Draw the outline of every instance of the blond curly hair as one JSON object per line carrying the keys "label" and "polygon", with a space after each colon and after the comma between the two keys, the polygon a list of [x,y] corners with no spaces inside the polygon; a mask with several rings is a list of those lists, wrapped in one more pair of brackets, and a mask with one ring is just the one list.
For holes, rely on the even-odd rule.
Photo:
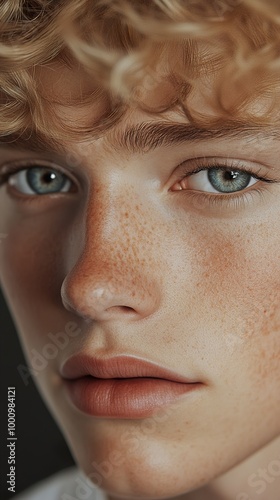
{"label": "blond curly hair", "polygon": [[[273,125],[279,120],[275,107],[280,91],[280,4],[278,0],[2,0],[0,6],[0,135],[2,141],[9,137],[26,136],[35,130],[39,134],[53,138],[64,137],[83,137],[106,130],[120,120],[128,106],[137,106],[150,112],[162,113],[176,106],[180,107],[192,123],[199,127],[215,127],[223,121],[236,121],[261,125]],[[63,96],[63,104],[73,106],[86,104],[105,96],[108,103],[106,113],[91,127],[79,127],[70,125],[61,120],[55,110],[56,102],[42,90],[38,77],[38,69],[58,62],[72,71],[80,65],[92,79],[94,89],[80,95],[79,99]],[[212,105],[215,112],[210,114],[202,113],[188,107],[188,99],[200,79],[208,79],[215,90]],[[170,89],[167,101],[154,108],[147,104],[146,97],[150,89],[167,81]],[[260,97],[267,104],[259,108],[257,104]]]}

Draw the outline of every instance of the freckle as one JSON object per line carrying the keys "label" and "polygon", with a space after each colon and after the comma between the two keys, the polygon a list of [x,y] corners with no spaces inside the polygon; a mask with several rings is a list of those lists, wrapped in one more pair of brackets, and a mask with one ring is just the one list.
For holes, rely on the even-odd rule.
{"label": "freckle", "polygon": [[263,359],[266,358],[266,353],[264,349],[262,349],[260,353],[260,357]]}

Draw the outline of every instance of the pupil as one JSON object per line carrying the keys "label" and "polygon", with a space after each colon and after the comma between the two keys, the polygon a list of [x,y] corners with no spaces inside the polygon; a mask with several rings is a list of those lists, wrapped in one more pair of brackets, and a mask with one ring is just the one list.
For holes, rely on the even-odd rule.
{"label": "pupil", "polygon": [[238,172],[230,171],[231,172],[227,171],[226,170],[225,175],[226,180],[230,180],[235,179],[238,177]]}
{"label": "pupil", "polygon": [[55,179],[55,174],[52,172],[48,172],[43,175],[43,182],[45,182],[47,184],[51,183],[52,180]]}

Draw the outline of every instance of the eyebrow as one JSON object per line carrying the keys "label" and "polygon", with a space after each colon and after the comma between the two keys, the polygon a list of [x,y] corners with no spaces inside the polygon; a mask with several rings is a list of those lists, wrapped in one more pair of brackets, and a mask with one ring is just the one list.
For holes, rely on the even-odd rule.
{"label": "eyebrow", "polygon": [[[146,153],[159,147],[164,146],[170,146],[187,142],[196,142],[204,140],[208,140],[234,138],[249,138],[254,139],[257,135],[263,139],[280,138],[280,131],[271,127],[264,127],[256,125],[249,125],[232,121],[221,126],[214,128],[200,128],[193,125],[182,123],[158,122],[146,122],[126,127],[123,131],[118,128],[108,132],[106,138],[106,142],[111,148],[120,150],[131,153]],[[0,138],[0,146],[3,145],[12,149],[32,151],[42,153],[56,152],[64,155],[69,151],[63,144],[56,140],[52,139],[43,138],[39,136],[34,132],[27,138],[11,135]],[[100,135],[91,137],[94,141],[107,133]]]}
{"label": "eyebrow", "polygon": [[208,140],[234,138],[249,138],[253,139],[257,136],[268,139],[280,137],[280,132],[273,128],[263,127],[255,125],[250,126],[245,124],[231,122],[215,128],[199,128],[192,125],[181,123],[176,124],[160,122],[158,123],[153,122],[151,123],[143,123],[128,127],[123,131],[116,130],[112,133],[114,145],[131,153],[148,152],[162,146],[170,146],[187,142],[198,142],[204,140]]}

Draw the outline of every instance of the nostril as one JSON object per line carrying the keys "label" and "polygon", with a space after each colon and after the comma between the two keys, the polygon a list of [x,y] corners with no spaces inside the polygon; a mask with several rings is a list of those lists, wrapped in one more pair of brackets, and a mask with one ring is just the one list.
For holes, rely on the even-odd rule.
{"label": "nostril", "polygon": [[111,310],[113,309],[120,310],[124,312],[135,312],[134,308],[128,306],[124,306],[121,305],[117,306],[113,306],[108,309],[112,309]]}
{"label": "nostril", "polygon": [[107,308],[107,312],[111,312],[115,311],[116,313],[131,314],[135,314],[136,311],[135,310],[133,307],[125,306],[112,306]]}
{"label": "nostril", "polygon": [[78,272],[76,267],[73,271],[66,276],[62,284],[60,294],[65,309],[87,321],[93,320],[100,321],[118,320],[123,319],[130,322],[150,315],[159,304],[149,296],[143,296],[142,287],[138,295],[136,290],[131,290],[127,283],[114,280],[96,279],[94,272],[86,274],[83,270]]}

